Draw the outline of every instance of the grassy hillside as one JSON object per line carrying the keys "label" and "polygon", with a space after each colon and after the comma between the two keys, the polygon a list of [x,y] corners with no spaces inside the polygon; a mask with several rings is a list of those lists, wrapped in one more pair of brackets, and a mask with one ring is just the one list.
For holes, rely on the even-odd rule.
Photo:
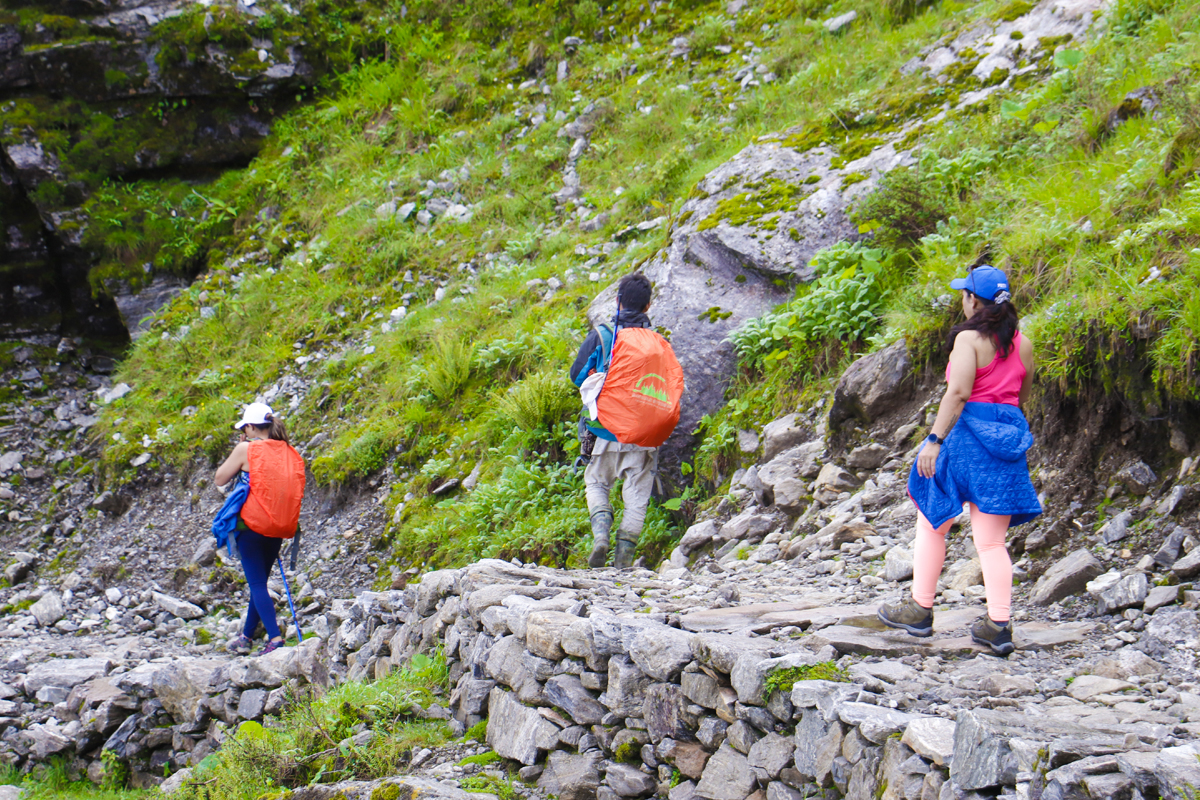
{"label": "grassy hillside", "polygon": [[[706,422],[688,502],[710,498],[735,460],[733,430],[765,421],[821,388],[854,353],[906,336],[931,359],[953,317],[945,283],[968,264],[987,260],[1009,270],[1043,366],[1043,384],[1065,393],[1111,390],[1150,416],[1196,397],[1195,344],[1200,329],[1197,146],[1200,141],[1199,26],[1190,3],[1119,0],[1088,43],[1045,42],[1022,78],[982,104],[954,111],[963,94],[986,85],[960,66],[936,78],[900,69],[926,47],[980,23],[1026,13],[1032,4],[995,2],[752,2],[735,15],[716,2],[419,2],[388,21],[386,54],[345,72],[323,100],[280,119],[265,152],[247,169],[195,188],[149,182],[107,187],[91,200],[95,240],[111,242],[109,256],[168,261],[181,247],[207,253],[208,269],[134,346],[118,377],[136,390],[109,408],[100,427],[107,446],[102,468],[114,482],[133,478],[132,458],[150,453],[142,470],[224,455],[238,405],[269,389],[299,441],[310,441],[311,467],[321,483],[388,486],[395,521],[375,543],[402,562],[429,565],[495,555],[577,563],[587,521],[580,479],[571,475],[575,399],[563,373],[585,331],[585,306],[597,291],[666,244],[670,222],[626,232],[631,225],[673,215],[700,178],[757,137],[780,130],[797,150],[830,143],[849,161],[901,129],[919,164],[894,174],[856,212],[873,243],[826,254],[822,276],[766,321],[747,326],[735,339],[743,365],[728,408]],[[596,127],[576,166],[583,194],[577,202],[556,203],[573,142],[558,130],[582,115]],[[693,504],[679,511],[653,507],[642,551],[659,556]],[[477,468],[478,489],[468,494],[432,492]],[[832,35],[819,22],[857,7],[859,19]],[[444,210],[429,226],[416,220],[438,197]]]}

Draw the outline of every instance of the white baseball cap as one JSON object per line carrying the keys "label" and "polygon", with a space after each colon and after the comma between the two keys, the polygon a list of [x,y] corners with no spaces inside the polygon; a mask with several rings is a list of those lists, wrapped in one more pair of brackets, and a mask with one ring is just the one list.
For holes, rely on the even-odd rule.
{"label": "white baseball cap", "polygon": [[245,407],[241,420],[233,425],[234,428],[240,430],[247,424],[251,424],[259,426],[266,425],[273,421],[273,411],[269,406],[263,403],[254,402]]}

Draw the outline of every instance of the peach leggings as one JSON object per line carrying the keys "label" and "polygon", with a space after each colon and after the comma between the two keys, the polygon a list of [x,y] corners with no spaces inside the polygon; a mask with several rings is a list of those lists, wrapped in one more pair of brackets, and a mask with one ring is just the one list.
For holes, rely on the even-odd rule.
{"label": "peach leggings", "polygon": [[[981,512],[972,502],[969,507],[975,547],[978,551],[985,584],[988,614],[995,623],[1009,621],[1012,591],[1012,565],[1005,541],[1010,515],[994,515]],[[945,535],[954,521],[948,521],[936,530],[923,514],[918,511],[914,556],[913,599],[926,609],[933,606],[938,578],[941,573],[946,554]]]}

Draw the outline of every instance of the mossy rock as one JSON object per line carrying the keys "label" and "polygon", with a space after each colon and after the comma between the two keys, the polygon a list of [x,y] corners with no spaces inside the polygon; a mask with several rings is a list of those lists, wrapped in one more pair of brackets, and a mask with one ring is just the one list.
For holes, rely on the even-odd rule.
{"label": "mossy rock", "polygon": [[395,784],[389,783],[377,787],[373,790],[370,796],[370,800],[398,800],[401,796],[401,788]]}
{"label": "mossy rock", "polygon": [[739,226],[756,223],[758,228],[772,232],[777,228],[778,220],[769,218],[782,212],[791,210],[812,192],[803,184],[797,185],[772,177],[744,186],[750,190],[718,202],[715,211],[699,223],[697,229],[701,231],[708,230],[723,222],[731,226]]}

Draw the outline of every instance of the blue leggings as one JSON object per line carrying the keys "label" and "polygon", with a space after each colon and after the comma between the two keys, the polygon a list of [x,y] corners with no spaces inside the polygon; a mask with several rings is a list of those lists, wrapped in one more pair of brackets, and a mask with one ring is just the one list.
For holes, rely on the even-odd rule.
{"label": "blue leggings", "polygon": [[277,622],[274,604],[267,590],[267,581],[282,546],[282,539],[264,536],[250,530],[241,530],[238,534],[237,543],[245,576],[250,590],[250,601],[243,633],[248,638],[253,638],[261,621],[270,639],[281,636]]}

